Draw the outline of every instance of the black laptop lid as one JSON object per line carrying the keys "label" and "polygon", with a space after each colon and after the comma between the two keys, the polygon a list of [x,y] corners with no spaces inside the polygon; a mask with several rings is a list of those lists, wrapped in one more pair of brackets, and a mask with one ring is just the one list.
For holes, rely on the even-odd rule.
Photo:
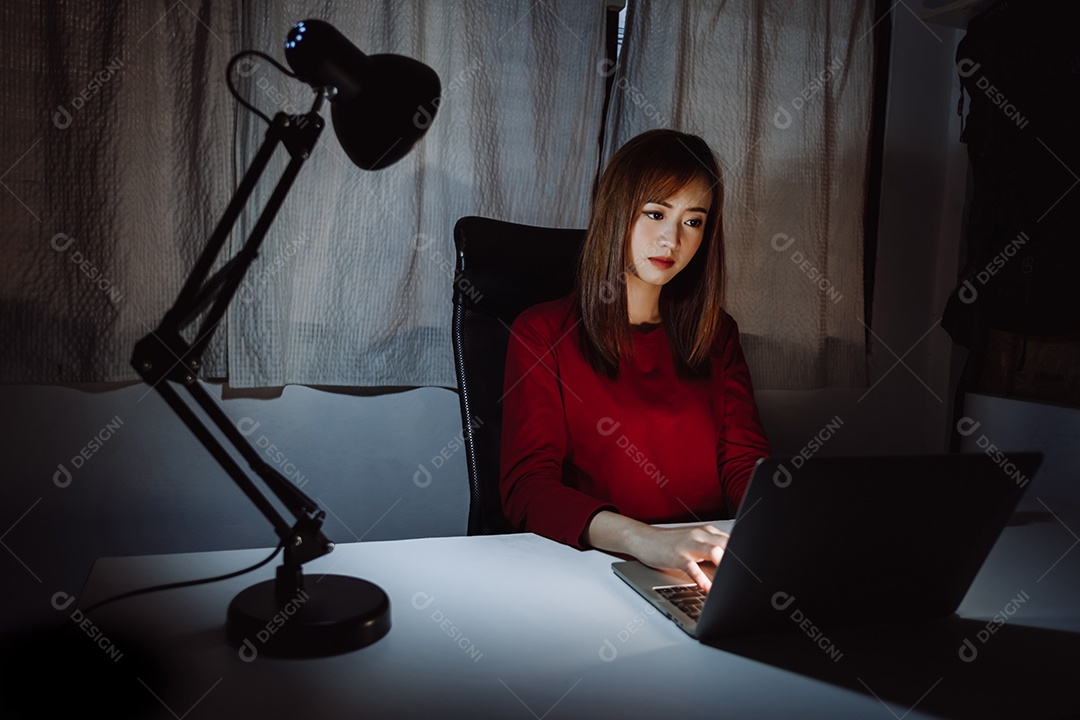
{"label": "black laptop lid", "polygon": [[716,571],[710,596],[697,628],[702,639],[769,632],[790,632],[801,623],[817,629],[942,617],[954,613],[1042,460],[1039,453],[1014,453],[1001,465],[986,454],[925,456],[818,458],[806,459],[767,458],[759,463],[739,510],[725,556]]}

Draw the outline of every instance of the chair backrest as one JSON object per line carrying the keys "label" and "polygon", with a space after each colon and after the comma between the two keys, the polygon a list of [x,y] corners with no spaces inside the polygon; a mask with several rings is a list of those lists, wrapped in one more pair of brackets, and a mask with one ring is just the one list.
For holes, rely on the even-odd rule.
{"label": "chair backrest", "polygon": [[577,260],[585,230],[532,227],[480,217],[464,217],[458,221],[453,232],[457,253],[452,334],[470,486],[469,535],[515,532],[503,514],[499,490],[502,399],[506,356],[512,322],[524,310],[533,305],[567,295],[573,288]]}

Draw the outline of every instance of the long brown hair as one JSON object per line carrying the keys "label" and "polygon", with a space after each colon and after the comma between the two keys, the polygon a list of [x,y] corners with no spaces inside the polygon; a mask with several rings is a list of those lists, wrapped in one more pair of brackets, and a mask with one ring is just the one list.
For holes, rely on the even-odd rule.
{"label": "long brown hair", "polygon": [[724,296],[723,233],[722,227],[723,183],[719,165],[713,152],[701,137],[660,128],[640,134],[623,145],[611,159],[601,177],[592,205],[591,215],[577,268],[576,301],[584,332],[579,333],[582,354],[596,371],[610,377],[617,378],[620,358],[632,348],[626,289],[631,227],[644,203],[672,196],[698,177],[710,187],[712,202],[707,216],[702,243],[690,263],[661,289],[660,310],[665,323],[678,376],[685,378],[700,378],[709,376],[709,354],[719,326]]}

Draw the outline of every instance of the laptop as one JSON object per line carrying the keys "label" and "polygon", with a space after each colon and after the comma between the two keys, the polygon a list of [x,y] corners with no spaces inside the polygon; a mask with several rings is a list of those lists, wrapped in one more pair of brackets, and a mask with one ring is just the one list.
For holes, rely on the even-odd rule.
{"label": "laptop", "polygon": [[691,636],[705,642],[743,635],[797,632],[818,634],[834,628],[926,620],[953,615],[1042,461],[1040,453],[1014,453],[1006,457],[983,454],[885,457],[767,458],[759,461],[735,519],[725,553],[712,574],[712,588],[706,597],[684,572],[655,570],[636,561],[612,563],[614,572]]}

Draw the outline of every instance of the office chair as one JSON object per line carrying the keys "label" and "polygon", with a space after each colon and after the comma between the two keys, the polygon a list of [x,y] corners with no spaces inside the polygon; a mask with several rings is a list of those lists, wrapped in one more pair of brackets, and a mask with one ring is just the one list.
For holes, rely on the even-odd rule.
{"label": "office chair", "polygon": [[578,254],[584,237],[584,230],[541,228],[472,216],[459,219],[454,230],[457,260],[453,300],[453,345],[470,485],[469,535],[508,533],[517,531],[503,515],[499,489],[502,397],[505,365],[511,325],[520,312],[535,304],[565,296],[572,290]]}

